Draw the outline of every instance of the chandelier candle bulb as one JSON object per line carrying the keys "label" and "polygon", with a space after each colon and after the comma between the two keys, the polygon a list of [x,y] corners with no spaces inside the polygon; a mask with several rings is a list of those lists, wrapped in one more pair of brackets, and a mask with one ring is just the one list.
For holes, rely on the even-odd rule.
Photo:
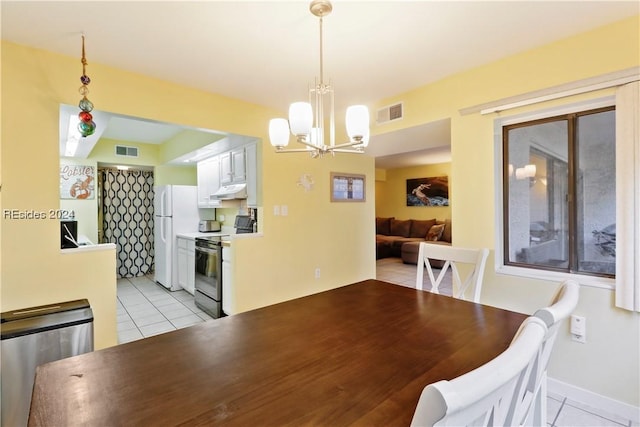
{"label": "chandelier candle bulb", "polygon": [[304,102],[295,102],[290,105],[289,112],[289,121],[292,134],[298,137],[305,137],[310,134],[313,123],[313,113],[311,104]]}
{"label": "chandelier candle bulb", "polygon": [[352,140],[363,139],[367,133],[369,128],[369,113],[367,107],[363,105],[355,105],[347,108],[346,113],[346,120],[347,134]]}
{"label": "chandelier candle bulb", "polygon": [[269,136],[271,144],[275,147],[287,147],[289,140],[289,126],[287,120],[283,118],[276,118],[270,120],[269,129]]}

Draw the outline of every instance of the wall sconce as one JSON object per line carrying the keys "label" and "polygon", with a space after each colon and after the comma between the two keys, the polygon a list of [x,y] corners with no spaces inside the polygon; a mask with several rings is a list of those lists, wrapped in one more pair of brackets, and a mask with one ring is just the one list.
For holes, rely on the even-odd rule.
{"label": "wall sconce", "polygon": [[515,171],[515,176],[517,180],[529,179],[530,186],[533,186],[536,182],[535,176],[537,171],[536,166],[532,164],[528,164],[521,168],[517,168]]}
{"label": "wall sconce", "polygon": [[518,180],[529,178],[534,178],[536,174],[536,166],[532,164],[528,164],[522,168],[517,168],[515,171],[515,175]]}

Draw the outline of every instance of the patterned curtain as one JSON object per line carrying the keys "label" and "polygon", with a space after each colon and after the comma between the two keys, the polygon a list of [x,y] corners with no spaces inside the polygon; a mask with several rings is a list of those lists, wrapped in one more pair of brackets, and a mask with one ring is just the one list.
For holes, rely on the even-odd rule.
{"label": "patterned curtain", "polygon": [[103,229],[104,243],[116,243],[117,265],[117,278],[142,276],[152,271],[154,258],[153,250],[154,246],[153,239],[154,219],[153,204],[153,172],[149,171],[130,170],[124,171],[108,169],[102,169],[100,175],[102,183],[102,197]]}

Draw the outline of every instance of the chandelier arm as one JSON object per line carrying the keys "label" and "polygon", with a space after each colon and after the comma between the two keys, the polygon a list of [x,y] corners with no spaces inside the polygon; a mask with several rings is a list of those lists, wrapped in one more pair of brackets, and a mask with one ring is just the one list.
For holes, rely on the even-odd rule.
{"label": "chandelier arm", "polygon": [[331,148],[335,149],[348,147],[352,147],[354,146],[363,144],[363,142],[361,141],[356,141],[352,142],[349,142],[341,144],[335,145]]}
{"label": "chandelier arm", "polygon": [[364,150],[362,149],[355,148],[353,149],[332,149],[331,152],[345,153],[364,154],[365,154]]}
{"label": "chandelier arm", "polygon": [[[297,139],[297,142],[305,145],[313,149],[317,150],[322,148],[318,146],[308,142],[303,139]],[[307,151],[307,149],[304,149],[304,151]]]}
{"label": "chandelier arm", "polygon": [[311,151],[307,149],[276,149],[276,152],[279,153],[294,153],[305,152],[310,153]]}

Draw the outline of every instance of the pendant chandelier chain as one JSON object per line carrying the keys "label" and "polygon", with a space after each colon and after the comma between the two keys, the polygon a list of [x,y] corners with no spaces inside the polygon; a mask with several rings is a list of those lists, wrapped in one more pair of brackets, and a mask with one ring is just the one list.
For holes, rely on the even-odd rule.
{"label": "pendant chandelier chain", "polygon": [[86,75],[86,68],[87,62],[85,52],[85,37],[86,36],[82,35],[82,55],[81,62],[83,66],[82,71],[83,69],[83,75]]}

